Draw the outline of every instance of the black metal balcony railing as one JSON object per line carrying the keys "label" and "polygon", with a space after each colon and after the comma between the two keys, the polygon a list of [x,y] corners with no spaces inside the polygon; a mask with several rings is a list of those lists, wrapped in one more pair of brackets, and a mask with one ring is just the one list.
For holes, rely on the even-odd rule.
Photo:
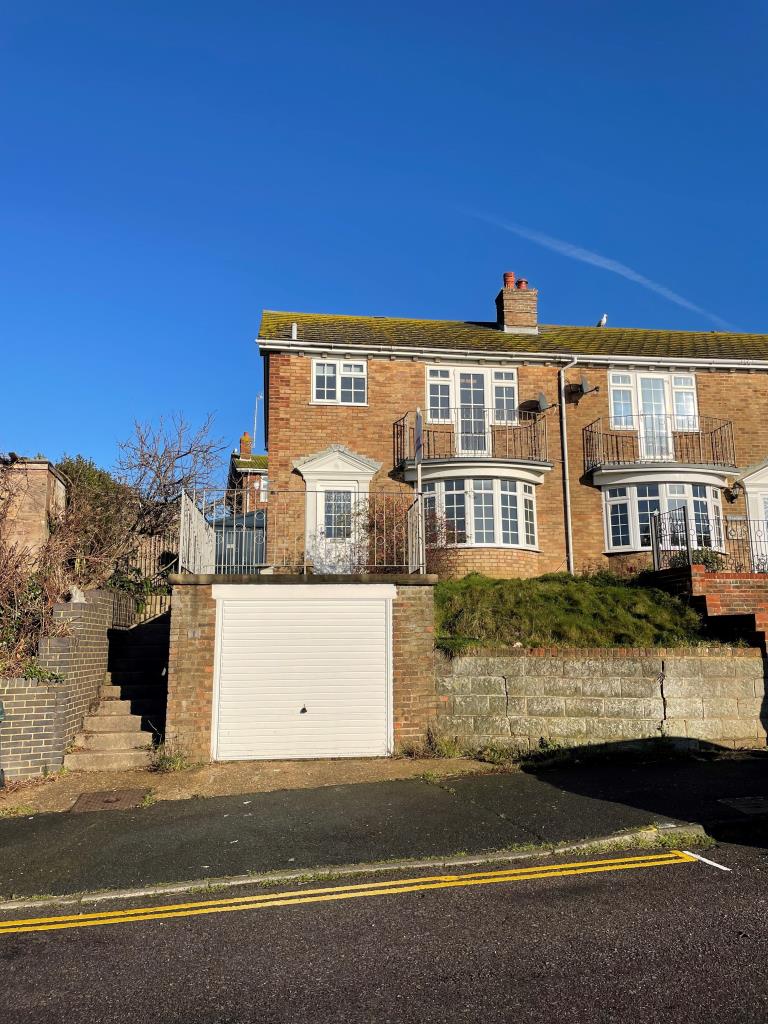
{"label": "black metal balcony railing", "polygon": [[[425,416],[423,431],[423,460],[462,458],[484,458],[526,462],[548,462],[548,451],[546,418],[540,413],[494,409],[474,406],[439,410],[439,418]],[[393,424],[394,464],[399,465],[415,456],[415,413],[408,413]]]}
{"label": "black metal balcony railing", "polygon": [[732,422],[709,417],[642,414],[625,418],[621,425],[609,420],[598,419],[584,428],[583,435],[585,467],[587,471],[605,465],[629,465],[637,463],[657,462],[734,467],[736,463]]}
{"label": "black metal balcony railing", "polygon": [[707,514],[691,517],[686,507],[655,514],[651,518],[651,545],[654,569],[680,568],[699,564],[709,571],[722,571],[758,574],[768,574],[768,521],[735,516],[721,517],[717,512],[714,517]]}

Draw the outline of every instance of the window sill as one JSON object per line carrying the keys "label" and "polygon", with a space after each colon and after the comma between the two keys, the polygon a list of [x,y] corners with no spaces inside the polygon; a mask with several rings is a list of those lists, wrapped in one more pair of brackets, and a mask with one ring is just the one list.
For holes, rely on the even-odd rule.
{"label": "window sill", "polygon": [[537,547],[533,547],[521,545],[488,543],[468,543],[445,544],[433,550],[492,550],[496,549],[506,551],[521,551],[540,554],[542,550]]}
{"label": "window sill", "polygon": [[333,400],[322,401],[324,400],[309,400],[308,405],[312,406],[327,407],[350,408],[367,408],[369,403],[344,403]]}

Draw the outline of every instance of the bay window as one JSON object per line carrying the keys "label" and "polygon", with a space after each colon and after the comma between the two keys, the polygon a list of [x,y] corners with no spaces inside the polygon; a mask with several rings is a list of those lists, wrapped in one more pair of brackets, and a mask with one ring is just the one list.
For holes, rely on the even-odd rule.
{"label": "bay window", "polygon": [[657,513],[670,513],[668,529],[674,546],[684,547],[685,539],[683,509],[686,513],[691,535],[691,545],[698,548],[709,547],[721,550],[723,545],[721,498],[719,489],[703,483],[666,483],[660,482],[604,488],[605,526],[607,547],[610,551],[651,549],[652,543],[652,518]]}
{"label": "bay window", "polygon": [[439,545],[502,546],[536,548],[537,538],[534,486],[521,481],[492,478],[464,478],[432,481],[423,484],[428,543]]}

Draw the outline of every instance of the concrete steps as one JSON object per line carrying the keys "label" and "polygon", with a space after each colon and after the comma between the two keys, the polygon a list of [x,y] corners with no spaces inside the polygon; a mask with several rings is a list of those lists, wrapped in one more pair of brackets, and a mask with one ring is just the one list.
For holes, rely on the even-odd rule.
{"label": "concrete steps", "polygon": [[65,755],[64,766],[73,770],[88,771],[101,771],[145,767],[150,764],[153,733],[142,729],[142,716],[132,713],[132,702],[123,698],[121,687],[114,685],[108,672],[105,682],[100,688],[100,701],[98,707],[84,719],[82,731],[75,736],[75,749]]}
{"label": "concrete steps", "polygon": [[75,751],[65,755],[64,766],[72,770],[87,771],[112,771],[136,768],[148,767],[150,763],[150,752],[141,750],[117,751]]}

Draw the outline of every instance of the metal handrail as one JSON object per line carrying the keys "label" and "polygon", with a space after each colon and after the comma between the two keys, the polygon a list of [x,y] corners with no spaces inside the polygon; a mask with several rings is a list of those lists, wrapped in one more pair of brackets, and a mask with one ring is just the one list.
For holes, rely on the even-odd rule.
{"label": "metal handrail", "polygon": [[[489,458],[525,462],[548,462],[548,445],[546,417],[541,413],[515,409],[502,409],[468,405],[427,410],[424,417],[423,440],[423,460],[454,458]],[[393,424],[393,450],[394,464],[399,465],[415,456],[415,413],[408,412]]]}
{"label": "metal handrail", "polygon": [[599,418],[586,426],[583,433],[585,467],[587,471],[601,465],[626,465],[651,462],[669,462],[698,465],[736,466],[732,422],[709,417],[668,414],[640,414],[621,418],[621,422],[610,418]]}

